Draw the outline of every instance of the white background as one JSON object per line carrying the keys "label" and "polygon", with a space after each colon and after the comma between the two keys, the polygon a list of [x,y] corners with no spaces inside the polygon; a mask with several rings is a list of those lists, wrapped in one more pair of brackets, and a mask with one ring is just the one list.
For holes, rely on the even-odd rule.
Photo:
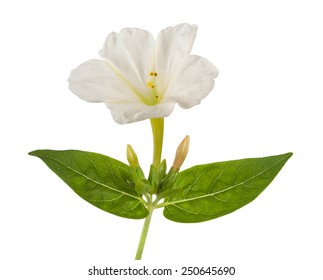
{"label": "white background", "polygon": [[[251,1],[203,1],[134,1],[130,0],[106,1],[12,1],[1,1],[0,8],[1,41],[0,45],[1,143],[1,187],[0,279],[92,279],[86,271],[94,265],[119,267],[142,266],[179,269],[183,266],[236,266],[236,276],[227,279],[322,279],[322,179],[322,104],[323,50],[322,33],[323,19],[320,1],[309,0],[303,1]],[[166,220],[158,210],[154,215],[142,262],[133,261],[143,221],[123,219],[104,212],[83,201],[38,159],[26,155],[29,151],[42,148],[87,150],[102,153],[126,162],[125,151],[126,144],[131,143],[137,152],[143,167],[146,171],[151,161],[151,135],[148,121],[125,125],[114,123],[107,108],[102,104],[89,104],[75,97],[66,87],[70,70],[88,59],[96,58],[106,36],[112,31],[118,31],[124,27],[138,27],[149,30],[156,36],[162,28],[184,22],[195,23],[199,28],[193,53],[206,57],[220,69],[214,90],[200,105],[186,111],[177,107],[172,115],[166,119],[164,157],[171,163],[177,145],[186,134],[191,135],[191,148],[183,169],[196,164],[249,157],[267,156],[292,151],[294,155],[271,185],[255,201],[238,211],[216,220],[198,224],[179,224]],[[98,279],[122,279],[118,277],[94,277]],[[170,279],[186,279],[179,275]]]}

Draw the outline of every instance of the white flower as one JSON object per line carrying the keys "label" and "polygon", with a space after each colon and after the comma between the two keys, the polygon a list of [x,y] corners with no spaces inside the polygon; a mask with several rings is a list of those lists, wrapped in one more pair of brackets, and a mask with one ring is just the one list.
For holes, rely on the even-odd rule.
{"label": "white flower", "polygon": [[197,25],[181,24],[172,27],[168,27],[161,31],[155,41],[150,32],[135,28],[124,28],[118,34],[114,32],[109,34],[99,54],[104,60],[93,59],[82,64],[72,71],[69,78],[69,89],[83,100],[90,102],[104,102],[111,111],[114,119],[117,123],[129,123],[151,118],[159,118],[168,116],[173,110],[175,104],[177,103],[183,108],[189,108],[198,104],[212,89],[214,85],[214,78],[218,75],[218,71],[207,59],[194,55],[190,55],[191,49],[196,36]]}

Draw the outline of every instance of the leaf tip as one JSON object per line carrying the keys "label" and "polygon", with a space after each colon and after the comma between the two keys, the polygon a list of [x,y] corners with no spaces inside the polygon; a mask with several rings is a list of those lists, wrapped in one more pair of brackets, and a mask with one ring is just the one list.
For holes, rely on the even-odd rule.
{"label": "leaf tip", "polygon": [[36,151],[38,150],[36,150],[29,152],[28,155],[33,156],[37,155],[36,154]]}
{"label": "leaf tip", "polygon": [[293,156],[293,152],[289,152],[285,154],[287,155],[286,156],[289,158]]}
{"label": "leaf tip", "polygon": [[28,155],[33,156],[39,157],[40,154],[41,156],[41,152],[45,150],[35,150],[30,152],[29,151]]}

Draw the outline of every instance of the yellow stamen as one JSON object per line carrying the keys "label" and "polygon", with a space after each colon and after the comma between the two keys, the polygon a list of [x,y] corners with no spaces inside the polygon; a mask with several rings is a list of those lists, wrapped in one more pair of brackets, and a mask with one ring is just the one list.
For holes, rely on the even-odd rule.
{"label": "yellow stamen", "polygon": [[156,78],[154,78],[158,76],[157,72],[151,71],[149,74],[149,76],[153,77],[147,82],[147,87],[154,89],[155,88],[155,84]]}
{"label": "yellow stamen", "polygon": [[156,72],[151,71],[149,74],[151,76],[155,76],[155,77],[159,74]]}
{"label": "yellow stamen", "polygon": [[153,97],[155,97],[156,101],[153,101],[153,102],[155,106],[155,102],[157,102],[156,104],[160,101],[157,101],[159,98],[158,92],[156,88],[156,81],[158,74],[157,72],[152,71],[148,73],[150,77],[146,85],[147,85],[147,87],[151,89],[152,98]]}
{"label": "yellow stamen", "polygon": [[155,85],[152,81],[148,81],[147,84],[148,87],[151,88],[155,88]]}

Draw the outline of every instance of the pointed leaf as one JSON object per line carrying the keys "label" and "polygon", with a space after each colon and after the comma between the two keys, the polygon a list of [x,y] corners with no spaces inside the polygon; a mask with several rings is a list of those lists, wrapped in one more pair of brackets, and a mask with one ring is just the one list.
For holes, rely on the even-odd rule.
{"label": "pointed leaf", "polygon": [[164,216],[172,221],[189,223],[207,221],[230,213],[240,208],[255,199],[270,183],[292,155],[291,152],[286,154],[267,157],[236,160],[195,166],[179,173],[173,187],[175,189],[181,189],[181,192],[176,191],[169,196],[162,205],[165,206],[164,212]]}
{"label": "pointed leaf", "polygon": [[107,156],[95,153],[75,150],[56,151],[52,150],[37,150],[29,153],[31,155],[36,156],[43,160],[48,167],[53,171],[82,198],[97,207],[103,210],[116,215],[127,218],[138,219],[144,218],[148,215],[148,211],[139,195],[135,192],[134,187],[128,183],[132,178],[130,167],[121,162]]}

